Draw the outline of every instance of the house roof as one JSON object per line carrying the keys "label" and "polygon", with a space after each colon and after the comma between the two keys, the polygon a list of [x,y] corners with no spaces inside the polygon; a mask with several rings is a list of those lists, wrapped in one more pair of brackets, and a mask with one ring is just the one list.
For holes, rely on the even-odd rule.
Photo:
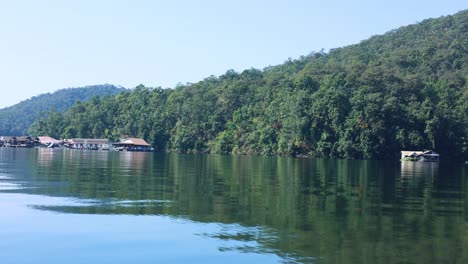
{"label": "house roof", "polygon": [[16,140],[24,141],[31,140],[33,139],[29,136],[20,136],[16,137],[18,139]]}
{"label": "house roof", "polygon": [[401,154],[404,156],[411,156],[415,155],[414,156],[423,154],[423,152],[421,151],[401,151]]}
{"label": "house roof", "polygon": [[60,141],[51,137],[47,136],[41,136],[39,137],[38,138],[40,143],[44,144],[48,143],[52,143],[56,144],[60,143]]}
{"label": "house roof", "polygon": [[7,141],[15,139],[18,141],[22,141],[33,140],[30,136],[0,136],[0,140],[5,141]]}
{"label": "house roof", "polygon": [[72,138],[74,139],[70,139],[68,142],[72,144],[109,144],[110,142],[110,140],[106,139],[100,139],[82,138]]}
{"label": "house roof", "polygon": [[425,151],[401,151],[402,156],[408,156],[406,157],[415,156],[419,156],[423,155],[428,156],[438,156],[440,155],[431,150],[427,150]]}
{"label": "house roof", "polygon": [[126,145],[145,146],[150,146],[144,139],[138,138],[127,138],[125,139],[121,139],[121,141],[117,144]]}

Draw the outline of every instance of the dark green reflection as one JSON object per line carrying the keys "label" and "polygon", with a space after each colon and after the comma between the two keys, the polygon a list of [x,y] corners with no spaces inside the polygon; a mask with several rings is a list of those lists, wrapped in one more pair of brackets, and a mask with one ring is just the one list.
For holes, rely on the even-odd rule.
{"label": "dark green reflection", "polygon": [[291,262],[342,263],[468,263],[468,198],[467,169],[461,164],[334,160],[314,160],[271,157],[163,154],[33,150],[13,153],[11,159],[23,165],[7,169],[15,177],[9,180],[21,184],[25,189],[13,190],[18,192],[71,198],[74,202],[63,206],[34,205],[37,209],[68,213],[102,214],[166,215],[202,222],[214,222],[243,225],[244,229],[213,234],[199,234],[221,240],[252,241],[256,246],[233,248],[219,247],[222,251],[263,252],[275,253]]}

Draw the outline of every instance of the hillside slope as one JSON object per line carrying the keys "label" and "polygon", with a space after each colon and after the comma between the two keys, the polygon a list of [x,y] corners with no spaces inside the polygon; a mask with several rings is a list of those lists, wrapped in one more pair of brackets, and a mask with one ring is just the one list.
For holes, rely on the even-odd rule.
{"label": "hillside slope", "polygon": [[125,90],[126,89],[112,85],[106,84],[104,85],[97,85],[78,88],[72,88],[62,89],[52,93],[42,94],[23,101],[12,106],[0,109],[0,135],[10,136],[11,135],[27,135],[29,126],[39,117],[43,117],[51,110],[62,112],[66,110],[78,101],[87,101],[95,96],[114,95]]}
{"label": "hillside slope", "polygon": [[142,137],[159,149],[169,149],[184,152],[200,152],[250,154],[382,159],[398,157],[400,150],[434,149],[445,157],[468,158],[468,11],[462,11],[454,15],[425,20],[420,23],[400,28],[379,36],[375,36],[358,44],[332,50],[328,53],[315,53],[261,70],[251,69],[238,73],[230,70],[220,77],[210,77],[197,83],[166,90],[141,86],[114,97],[76,105],[66,112],[36,122],[31,131],[38,134],[53,134],[58,137],[101,137],[118,138],[121,134]]}

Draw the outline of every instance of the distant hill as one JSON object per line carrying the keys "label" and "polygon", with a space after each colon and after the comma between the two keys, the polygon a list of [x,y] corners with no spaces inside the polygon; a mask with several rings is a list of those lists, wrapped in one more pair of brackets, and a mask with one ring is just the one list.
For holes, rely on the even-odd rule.
{"label": "distant hill", "polygon": [[239,73],[231,70],[218,77],[213,76],[196,83],[184,85],[169,89],[138,87],[113,97],[75,105],[67,111],[36,122],[31,127],[31,133],[55,135],[60,138],[85,137],[119,138],[120,134],[144,138],[157,149],[168,149],[183,152],[200,152],[246,154],[306,156],[357,159],[397,159],[401,150],[434,149],[444,158],[468,159],[468,11],[462,11],[454,15],[425,20],[420,23],[399,28],[350,46],[334,49],[327,53],[319,52],[261,70],[249,69]]}
{"label": "distant hill", "polygon": [[66,110],[78,101],[84,102],[89,100],[96,96],[115,95],[126,90],[124,88],[108,84],[96,85],[77,88],[68,88],[59,90],[53,93],[42,94],[23,101],[12,106],[0,109],[0,135],[5,136],[15,136],[27,135],[29,126],[37,119],[40,117],[45,117],[50,110],[61,112]]}

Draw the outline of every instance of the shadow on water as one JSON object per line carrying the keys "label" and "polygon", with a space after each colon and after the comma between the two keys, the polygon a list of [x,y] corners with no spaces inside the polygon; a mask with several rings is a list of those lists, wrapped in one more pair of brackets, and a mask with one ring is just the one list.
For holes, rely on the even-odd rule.
{"label": "shadow on water", "polygon": [[[67,198],[68,203],[57,205],[31,205],[32,208],[62,213],[120,215],[164,215],[204,223],[226,223],[226,229],[215,233],[202,233],[198,235],[225,241],[242,241],[250,243],[237,247],[219,247],[220,251],[236,251],[250,253],[274,253],[287,262],[346,263],[468,263],[468,237],[468,198],[467,169],[460,164],[438,163],[306,159],[271,157],[135,153],[56,150],[28,150],[0,151],[0,191]],[[234,226],[243,228],[228,228]]]}

